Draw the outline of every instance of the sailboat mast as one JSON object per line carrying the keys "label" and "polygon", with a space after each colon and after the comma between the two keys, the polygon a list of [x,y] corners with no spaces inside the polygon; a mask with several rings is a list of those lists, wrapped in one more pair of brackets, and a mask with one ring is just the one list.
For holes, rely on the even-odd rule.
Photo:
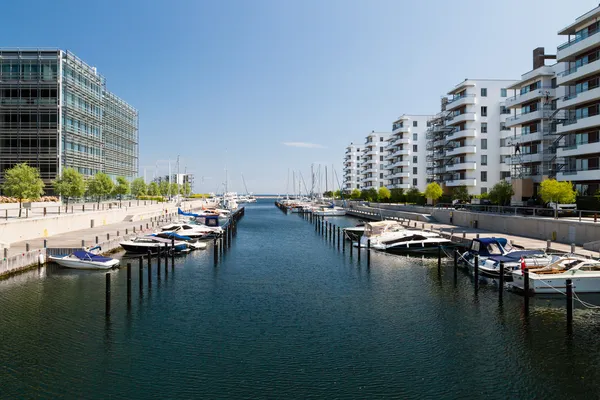
{"label": "sailboat mast", "polygon": [[328,179],[327,170],[327,166],[325,166],[325,192],[329,191],[328,190]]}

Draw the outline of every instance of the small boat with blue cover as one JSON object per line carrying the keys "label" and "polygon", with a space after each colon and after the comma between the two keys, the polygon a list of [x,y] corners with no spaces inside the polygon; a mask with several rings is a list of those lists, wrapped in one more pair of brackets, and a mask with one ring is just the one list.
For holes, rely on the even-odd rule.
{"label": "small boat with blue cover", "polygon": [[49,256],[49,260],[54,262],[64,267],[78,269],[87,269],[91,270],[104,269],[109,269],[119,265],[119,260],[113,258],[107,257],[84,250],[78,250],[68,255]]}

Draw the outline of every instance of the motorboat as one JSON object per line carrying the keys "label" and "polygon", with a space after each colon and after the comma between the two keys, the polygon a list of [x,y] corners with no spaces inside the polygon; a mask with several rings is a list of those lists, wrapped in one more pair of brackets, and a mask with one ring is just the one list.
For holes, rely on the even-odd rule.
{"label": "motorboat", "polygon": [[360,247],[367,247],[369,239],[371,247],[377,248],[378,245],[384,242],[405,237],[409,231],[409,230],[403,227],[399,222],[390,220],[383,220],[385,221],[370,222],[364,223],[363,234],[360,238]]}
{"label": "motorboat", "polygon": [[180,235],[174,232],[166,231],[168,232],[162,232],[154,234],[153,236],[160,238],[168,239],[172,240],[172,243],[176,241],[180,243],[185,241],[188,250],[194,250],[205,249],[207,246],[206,242],[202,241],[198,239],[187,236]]}
{"label": "motorboat", "polygon": [[[529,278],[529,288],[531,292],[549,294],[564,293],[566,286],[566,280],[571,278],[574,292],[581,293],[600,293],[600,261],[572,255],[568,255],[560,258],[544,267],[538,268],[528,268]],[[524,271],[520,269],[512,271],[512,287],[522,291],[524,290]]]}
{"label": "motorboat", "polygon": [[66,255],[49,256],[48,259],[64,267],[77,269],[98,270],[110,269],[118,266],[120,261],[116,259],[104,256],[84,250],[77,250],[70,254]]}
{"label": "motorboat", "polygon": [[189,237],[193,239],[207,239],[216,235],[219,235],[222,231],[222,227],[207,226],[199,224],[183,223],[172,223],[161,227],[161,232],[172,232],[181,235]]}
{"label": "motorboat", "polygon": [[365,224],[363,220],[356,225],[357,226],[344,228],[343,230],[346,236],[353,241],[358,242],[360,242],[360,240],[364,233],[365,229]]}
{"label": "motorboat", "polygon": [[170,249],[174,246],[174,251],[179,252],[185,251],[189,248],[187,242],[178,240],[173,242],[170,238],[165,238],[154,235],[148,235],[134,238],[120,242],[120,245],[126,252],[138,254],[145,254],[149,251],[153,254],[157,254],[159,250],[161,250],[166,247]]}
{"label": "motorboat", "polygon": [[375,246],[376,249],[395,254],[417,254],[421,255],[432,254],[437,254],[440,250],[440,248],[452,248],[457,246],[451,240],[441,237],[435,233],[424,231],[412,231],[406,230],[406,236],[399,238],[381,242]]}
{"label": "motorboat", "polygon": [[313,212],[314,215],[321,216],[344,216],[346,215],[346,211],[344,208],[335,206],[332,204],[329,206],[324,206],[319,208],[314,211]]}

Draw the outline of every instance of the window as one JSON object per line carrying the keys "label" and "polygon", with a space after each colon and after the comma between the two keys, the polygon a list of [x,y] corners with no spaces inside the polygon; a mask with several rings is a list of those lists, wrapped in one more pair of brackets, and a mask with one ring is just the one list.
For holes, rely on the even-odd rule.
{"label": "window", "polygon": [[415,177],[413,180],[413,187],[417,187],[417,180]]}
{"label": "window", "polygon": [[481,171],[481,182],[487,182],[487,171]]}
{"label": "window", "polygon": [[487,115],[487,106],[482,106],[481,109],[481,116],[486,117]]}
{"label": "window", "polygon": [[505,88],[501,88],[500,93],[501,93],[501,97],[507,97],[507,89]]}
{"label": "window", "polygon": [[501,171],[500,174],[500,178],[503,180],[509,178],[510,178],[511,174],[510,175],[510,171]]}
{"label": "window", "polygon": [[417,167],[413,167],[413,174],[415,174],[416,176],[417,172]]}
{"label": "window", "polygon": [[481,187],[481,194],[486,194],[487,192],[487,187]]}
{"label": "window", "polygon": [[481,139],[481,149],[487,149],[487,139]]}
{"label": "window", "polygon": [[383,173],[380,173],[380,179],[383,179],[384,175]]}
{"label": "window", "polygon": [[384,161],[384,156],[380,156],[380,161]]}
{"label": "window", "polygon": [[413,152],[417,152],[418,146],[417,145],[413,145]]}
{"label": "window", "polygon": [[356,189],[360,189],[360,185],[358,183],[356,186]]}
{"label": "window", "polygon": [[481,155],[481,165],[487,165],[487,155]]}
{"label": "window", "polygon": [[487,123],[481,123],[481,133],[487,133]]}
{"label": "window", "polygon": [[415,163],[416,165],[418,158],[417,156],[413,156],[412,160],[414,164]]}
{"label": "window", "polygon": [[383,142],[384,140],[384,138],[382,137],[380,137],[380,142]]}
{"label": "window", "polygon": [[483,97],[487,97],[487,88],[481,88],[481,96]]}
{"label": "window", "polygon": [[417,141],[418,139],[418,135],[417,133],[413,133],[413,141]]}
{"label": "window", "polygon": [[384,147],[380,147],[380,152],[383,152],[384,151]]}
{"label": "window", "polygon": [[510,131],[510,128],[506,126],[505,122],[500,122],[500,130],[503,131]]}
{"label": "window", "polygon": [[380,187],[383,187],[383,182],[380,182]]}
{"label": "window", "polygon": [[413,121],[413,127],[417,127],[418,125],[418,121]]}
{"label": "window", "polygon": [[360,156],[358,156],[356,157],[357,161],[360,161]]}

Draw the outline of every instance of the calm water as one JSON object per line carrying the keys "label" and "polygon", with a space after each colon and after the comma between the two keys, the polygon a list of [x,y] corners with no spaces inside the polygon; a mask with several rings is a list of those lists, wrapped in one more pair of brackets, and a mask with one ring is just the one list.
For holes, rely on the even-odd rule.
{"label": "calm water", "polygon": [[[600,313],[577,309],[573,335],[567,335],[563,300],[533,299],[529,319],[522,314],[522,297],[507,293],[503,308],[498,308],[497,291],[484,286],[475,297],[470,278],[460,273],[456,287],[449,267],[438,277],[436,263],[375,253],[369,269],[364,254],[360,263],[326,244],[309,223],[294,215],[284,215],[269,200],[248,206],[234,245],[221,264],[214,268],[211,252],[196,252],[178,260],[175,270],[158,282],[155,275],[149,292],[145,276],[143,298],[138,297],[137,263],[133,276],[133,301],[129,312],[126,305],[126,270],[113,272],[113,313],[109,324],[104,319],[104,274],[60,269],[55,267],[26,273],[0,282],[0,398],[121,398],[125,399],[208,398],[544,398],[576,397],[597,398],[600,391]],[[355,222],[338,217],[335,222],[348,225]]]}

